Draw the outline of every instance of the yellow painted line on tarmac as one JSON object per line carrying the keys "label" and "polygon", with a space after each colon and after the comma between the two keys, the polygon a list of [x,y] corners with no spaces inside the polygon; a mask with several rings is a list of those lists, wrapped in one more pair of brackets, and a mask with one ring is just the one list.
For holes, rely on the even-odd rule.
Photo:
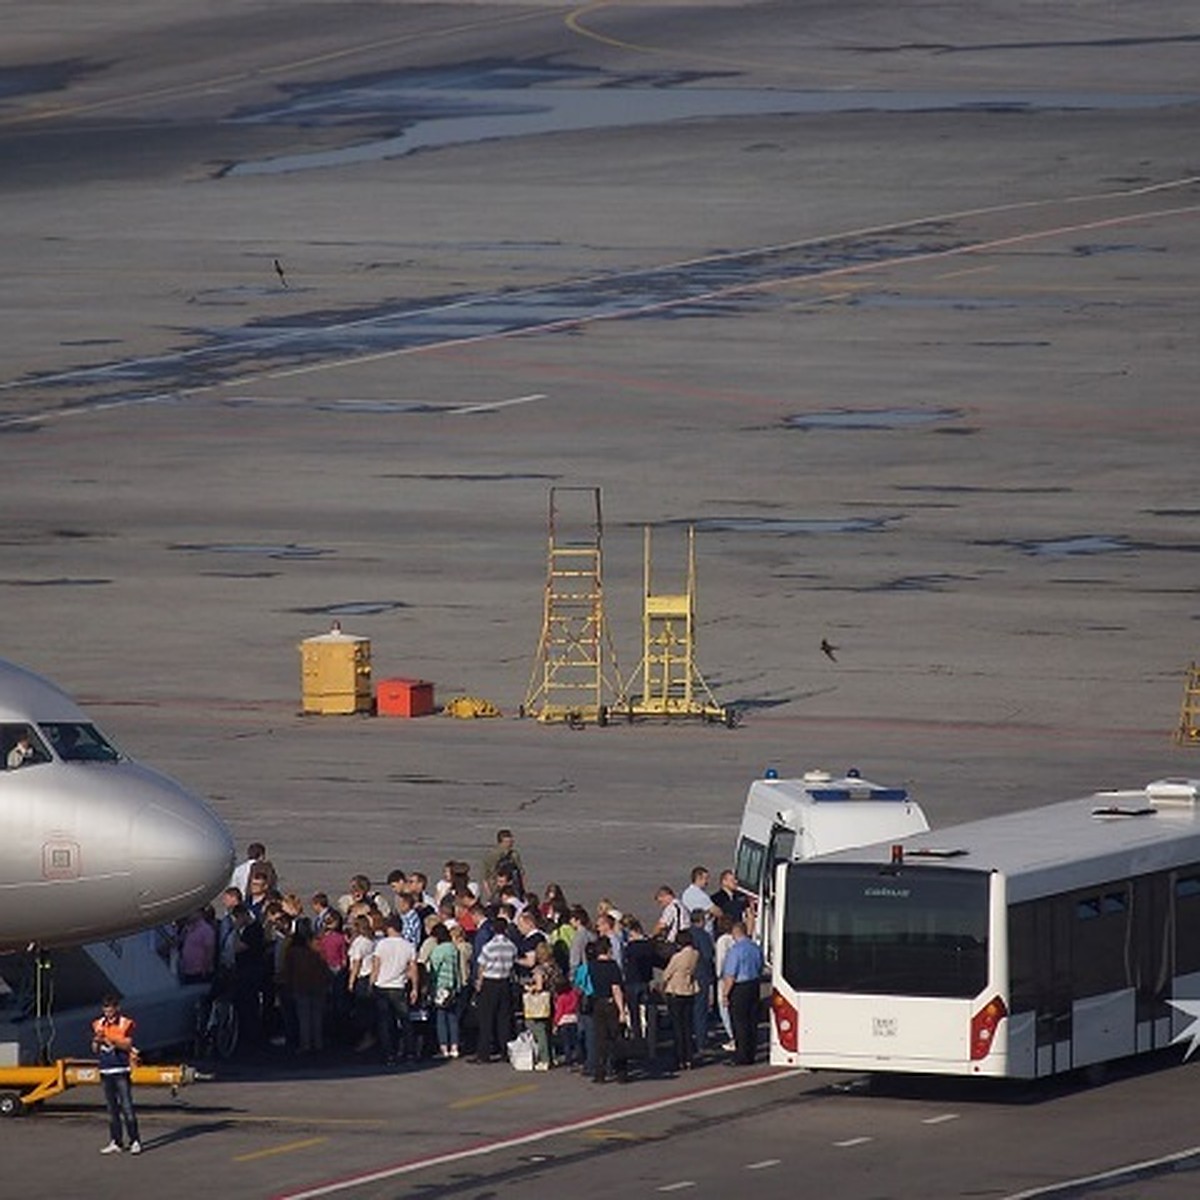
{"label": "yellow painted line on tarmac", "polygon": [[996,268],[994,264],[961,269],[936,275],[935,279],[941,280],[952,279],[972,275],[994,271]]}
{"label": "yellow painted line on tarmac", "polygon": [[639,1134],[610,1128],[594,1128],[579,1135],[585,1139],[603,1141],[617,1141],[632,1142],[645,1140],[644,1136]]}
{"label": "yellow painted line on tarmac", "polygon": [[[176,1124],[262,1125],[296,1125],[312,1127],[350,1127],[367,1130],[381,1128],[385,1125],[385,1120],[366,1118],[343,1118],[227,1113],[218,1110],[190,1111],[172,1106],[147,1105],[144,1101],[138,1104],[138,1118],[143,1122],[164,1119]],[[65,1118],[77,1120],[82,1116],[93,1116],[98,1120],[107,1120],[107,1115],[103,1107],[84,1109],[77,1106],[64,1108],[42,1107],[39,1111],[39,1118]]]}
{"label": "yellow painted line on tarmac", "polygon": [[453,1110],[462,1110],[529,1093],[538,1090],[538,1086],[535,1082],[515,1086],[489,1093],[465,1098],[451,1103],[447,1106]]}
{"label": "yellow painted line on tarmac", "polygon": [[607,0],[598,0],[600,2],[588,4],[569,13],[563,21],[570,31],[583,38],[616,48],[643,53],[651,53],[655,51],[654,47],[634,43],[610,37],[587,27],[583,22],[584,18],[595,12],[612,6]]}
{"label": "yellow painted line on tarmac", "polygon": [[132,103],[202,94],[237,84],[275,77],[376,51],[477,30],[530,21],[546,15],[543,10],[465,21],[448,27],[411,33],[350,46],[284,62],[189,82],[120,95],[88,102],[53,104],[42,102],[9,116],[0,117],[0,126],[13,126],[60,117],[98,112]]}
{"label": "yellow painted line on tarmac", "polygon": [[587,23],[588,18],[607,9],[630,9],[629,0],[594,0],[573,10],[564,17],[564,24],[568,30],[583,39],[635,54],[659,56],[743,71],[759,69],[787,74],[801,74],[807,78],[818,76],[840,79],[846,78],[848,72],[840,66],[828,67],[806,62],[802,64],[775,63],[743,57],[734,57],[676,45],[654,45],[623,40],[600,32]]}
{"label": "yellow painted line on tarmac", "polygon": [[313,1137],[261,1150],[239,1155],[233,1157],[232,1161],[242,1163],[275,1156],[319,1145],[328,1141],[328,1137]]}

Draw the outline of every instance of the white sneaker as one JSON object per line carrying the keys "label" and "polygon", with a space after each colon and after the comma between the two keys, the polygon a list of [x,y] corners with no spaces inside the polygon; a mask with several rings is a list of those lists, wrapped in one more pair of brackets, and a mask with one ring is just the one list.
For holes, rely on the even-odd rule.
{"label": "white sneaker", "polygon": [[134,1140],[129,1147],[129,1153],[136,1155],[142,1153],[142,1146],[139,1140]]}
{"label": "white sneaker", "polygon": [[121,1145],[115,1141],[111,1141],[100,1149],[100,1154],[111,1154],[120,1153],[122,1149]]}
{"label": "white sneaker", "polygon": [[722,1050],[728,1052],[732,1052],[736,1050],[736,1042],[732,1040],[722,1043]]}

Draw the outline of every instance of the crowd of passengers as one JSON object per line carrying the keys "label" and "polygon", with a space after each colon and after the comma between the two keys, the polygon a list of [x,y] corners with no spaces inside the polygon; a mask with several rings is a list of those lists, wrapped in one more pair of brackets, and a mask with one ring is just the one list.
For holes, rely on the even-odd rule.
{"label": "crowd of passengers", "polygon": [[[710,894],[708,870],[698,865],[680,896],[667,884],[656,891],[654,920],[646,924],[603,899],[594,913],[570,901],[560,885],[550,882],[539,895],[530,889],[512,831],[502,828],[475,879],[467,862],[448,860],[433,887],[421,871],[392,870],[382,887],[358,873],[339,897],[318,891],[306,900],[283,890],[262,843],[253,843],[216,904],[192,914],[177,930],[174,950],[182,980],[211,984],[211,998],[232,1004],[238,1016],[240,1053],[253,1053],[269,1045],[305,1056],[336,1048],[377,1056],[389,1067],[436,1058],[486,1063],[505,1059],[508,1045],[525,1029],[533,1039],[535,1070],[563,1065],[601,1083],[612,1074],[624,1081],[629,1060],[657,1063],[661,1046],[671,1070],[686,1071],[709,1049],[710,1032],[733,1064],[754,1062],[761,953],[747,935],[754,912],[728,870]],[[659,1039],[664,1008],[671,1035]]]}

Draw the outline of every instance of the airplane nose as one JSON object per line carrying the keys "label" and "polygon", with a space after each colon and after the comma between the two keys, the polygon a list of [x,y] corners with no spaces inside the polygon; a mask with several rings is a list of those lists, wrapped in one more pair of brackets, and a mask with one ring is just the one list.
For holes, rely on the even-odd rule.
{"label": "airplane nose", "polygon": [[147,804],[138,812],[133,831],[135,896],[139,910],[149,919],[163,921],[171,920],[210,901],[227,883],[234,865],[235,849],[231,834],[218,817],[196,798],[188,797],[186,805]]}

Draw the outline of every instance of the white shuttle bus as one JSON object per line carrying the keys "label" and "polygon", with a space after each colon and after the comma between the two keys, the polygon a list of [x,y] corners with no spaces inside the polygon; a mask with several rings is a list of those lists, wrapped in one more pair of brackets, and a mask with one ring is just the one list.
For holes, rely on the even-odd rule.
{"label": "white shuttle bus", "polygon": [[924,813],[903,788],[887,787],[864,780],[852,767],[839,779],[824,771],[812,770],[799,779],[779,779],[773,771],[750,784],[736,847],[734,871],[739,889],[754,901],[756,915],[753,933],[769,963],[772,957],[769,937],[774,909],[773,887],[779,865],[850,847],[906,836],[929,829]]}
{"label": "white shuttle bus", "polygon": [[778,869],[772,974],[771,1063],[806,1068],[1025,1078],[1044,1077],[1166,1047],[1188,1023],[1170,1002],[1200,999],[1200,780],[1160,780],[1139,791],[1110,792],[783,866]]}

